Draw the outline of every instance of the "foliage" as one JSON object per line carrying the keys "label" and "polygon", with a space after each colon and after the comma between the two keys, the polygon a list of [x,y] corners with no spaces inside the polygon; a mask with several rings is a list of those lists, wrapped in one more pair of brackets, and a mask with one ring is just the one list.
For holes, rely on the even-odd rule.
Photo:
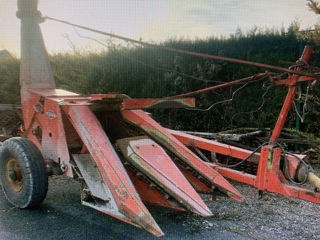
{"label": "foliage", "polygon": [[[166,52],[159,49],[113,45],[101,53],[88,53],[77,50],[73,53],[59,53],[50,57],[58,87],[85,94],[113,92],[124,93],[132,97],[163,97],[210,86],[219,82],[229,81],[252,75],[266,70],[254,67],[203,59]],[[236,127],[273,127],[281,107],[286,88],[271,88],[266,94],[265,105],[261,96],[265,93],[267,87],[260,82],[250,84],[235,94],[233,101],[228,103],[215,106],[212,110],[206,112],[192,111],[183,109],[177,110],[152,110],[153,115],[164,125],[179,129],[215,132]],[[187,50],[272,64],[279,65],[279,60],[294,62],[298,59],[308,38],[296,36],[300,27],[297,23],[293,23],[288,30],[264,29],[254,28],[247,33],[242,33],[240,30],[229,38],[218,38],[214,37],[203,40],[194,40],[172,39],[165,42],[166,46]],[[18,102],[18,81],[19,59],[0,62],[0,103]],[[236,86],[231,88],[201,95],[197,99],[198,108],[205,108],[214,103],[232,97],[232,93],[241,86]],[[302,127],[311,132],[315,131],[319,136],[320,125],[308,116]],[[291,114],[288,124],[289,127],[295,128],[295,114]],[[320,55],[316,52],[312,65],[319,65]],[[310,112],[309,116],[318,116],[316,109]],[[320,91],[316,88],[313,95],[319,95]]]}
{"label": "foliage", "polygon": [[19,102],[19,86],[18,82],[19,72],[19,60],[16,58],[2,58],[4,59],[0,59],[0,103],[14,103]]}

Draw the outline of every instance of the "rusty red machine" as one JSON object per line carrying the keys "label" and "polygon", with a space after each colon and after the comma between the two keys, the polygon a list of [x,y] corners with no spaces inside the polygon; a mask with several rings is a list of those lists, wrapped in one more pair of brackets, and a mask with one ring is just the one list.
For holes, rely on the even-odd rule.
{"label": "rusty red machine", "polygon": [[[146,230],[157,236],[163,236],[162,231],[143,203],[153,204],[182,211],[190,211],[205,217],[212,216],[211,212],[198,193],[214,194],[217,190],[238,201],[243,201],[244,197],[229,182],[226,178],[251,185],[260,191],[277,193],[285,196],[298,198],[320,204],[320,193],[292,185],[284,173],[282,161],[286,160],[289,175],[293,178],[307,168],[302,159],[306,156],[294,154],[285,155],[277,141],[293,103],[298,83],[317,80],[317,75],[303,74],[304,66],[297,66],[287,79],[273,79],[273,84],[288,86],[289,90],[269,143],[261,147],[260,152],[255,152],[173,130],[165,128],[158,123],[143,109],[191,107],[195,106],[195,98],[178,97],[162,99],[134,99],[122,94],[96,94],[85,96],[56,88],[53,75],[39,25],[43,19],[37,7],[38,0],[18,0],[18,10],[17,15],[21,20],[21,59],[20,78],[23,119],[23,137],[10,138],[2,143],[0,154],[0,177],[3,191],[9,202],[20,208],[27,208],[39,205],[45,198],[48,185],[48,173],[61,174],[78,179],[82,182],[81,195],[81,203],[125,222]],[[257,165],[256,176],[211,162],[206,162],[193,151],[195,148],[241,160],[255,161]],[[312,171],[306,171],[306,176],[316,189],[320,189],[319,180]],[[307,63],[312,53],[312,48],[307,46],[302,55],[301,60]]]}

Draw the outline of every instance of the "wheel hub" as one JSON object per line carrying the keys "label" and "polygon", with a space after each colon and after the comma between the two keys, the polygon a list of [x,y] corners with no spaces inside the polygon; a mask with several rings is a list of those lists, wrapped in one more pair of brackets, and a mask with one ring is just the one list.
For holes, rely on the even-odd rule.
{"label": "wheel hub", "polygon": [[20,165],[16,159],[12,158],[11,158],[7,161],[6,166],[6,177],[9,183],[11,188],[16,192],[17,192],[21,191],[23,183],[23,179]]}

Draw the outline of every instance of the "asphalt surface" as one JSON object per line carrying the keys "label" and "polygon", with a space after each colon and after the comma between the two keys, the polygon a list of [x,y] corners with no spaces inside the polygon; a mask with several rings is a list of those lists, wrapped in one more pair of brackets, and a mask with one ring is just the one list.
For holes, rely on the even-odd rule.
{"label": "asphalt surface", "polygon": [[[46,199],[39,208],[30,210],[22,210],[12,207],[6,200],[2,191],[0,189],[0,240],[45,240],[56,239],[79,240],[82,239],[87,240],[138,239],[159,239],[144,231],[123,223],[99,212],[84,206],[80,205],[80,194],[79,185],[76,181],[63,177],[52,177],[49,183],[49,191]],[[184,218],[183,213],[175,212],[161,208],[149,208],[153,216],[166,235],[161,239],[183,239],[187,240],[196,239],[235,239],[243,240],[252,239],[237,233],[219,229],[191,229],[180,221]],[[190,214],[185,217],[190,219]],[[179,221],[176,220],[179,215]]]}

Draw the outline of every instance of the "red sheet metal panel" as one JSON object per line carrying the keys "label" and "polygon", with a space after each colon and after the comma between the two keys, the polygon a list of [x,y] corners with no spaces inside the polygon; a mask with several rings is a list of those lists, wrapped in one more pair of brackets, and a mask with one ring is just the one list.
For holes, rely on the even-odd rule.
{"label": "red sheet metal panel", "polygon": [[23,105],[25,124],[25,135],[37,145],[46,160],[51,160],[63,166],[64,173],[69,177],[73,177],[72,170],[70,164],[70,159],[62,117],[60,106],[54,101],[48,98],[42,98],[42,96],[30,90],[29,95],[29,101]]}
{"label": "red sheet metal panel", "polygon": [[159,186],[167,193],[175,199],[182,205],[189,210],[204,217],[211,216],[212,213],[200,197],[164,150],[155,142],[147,137],[143,136],[141,137],[127,138],[118,140],[117,143],[126,159],[136,168],[143,173]]}
{"label": "red sheet metal panel", "polygon": [[158,143],[160,144],[177,156],[183,162],[194,170],[204,178],[211,184],[217,187],[221,190],[227,193],[227,195],[239,201],[243,201],[243,196],[225,179],[215,170],[210,167],[193,153],[192,151],[187,148],[178,140],[173,136],[164,128],[160,125],[147,114],[141,110],[126,110],[122,112],[122,116],[126,121],[139,127],[143,130],[152,138]]}
{"label": "red sheet metal panel", "polygon": [[[119,158],[113,148],[109,140],[95,116],[91,111],[88,106],[64,106],[63,108],[83,142],[86,146],[97,166],[104,182],[110,190],[121,213],[131,220],[132,223],[137,225],[157,236],[162,236],[163,233],[142,202],[123,166]],[[124,219],[122,220],[126,221],[128,220]]]}

